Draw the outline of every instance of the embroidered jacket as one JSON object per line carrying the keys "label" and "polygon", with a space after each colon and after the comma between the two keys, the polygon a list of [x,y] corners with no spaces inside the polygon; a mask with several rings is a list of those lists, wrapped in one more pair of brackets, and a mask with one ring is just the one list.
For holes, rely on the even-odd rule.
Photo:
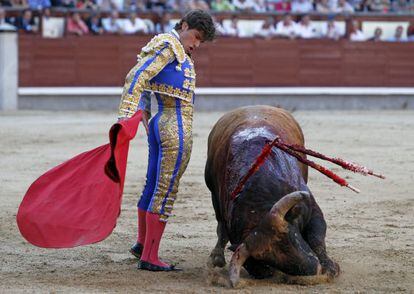
{"label": "embroidered jacket", "polygon": [[139,108],[150,112],[150,97],[149,92],[154,92],[184,100],[192,103],[194,93],[196,77],[193,63],[191,59],[185,52],[184,48],[177,37],[169,33],[156,35],[142,50],[138,57],[137,63],[130,71],[127,75],[119,108],[119,118],[131,117]]}

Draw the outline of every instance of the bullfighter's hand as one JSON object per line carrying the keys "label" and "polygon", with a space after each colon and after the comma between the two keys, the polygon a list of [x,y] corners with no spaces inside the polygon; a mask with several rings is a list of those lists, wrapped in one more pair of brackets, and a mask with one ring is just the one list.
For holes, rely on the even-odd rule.
{"label": "bullfighter's hand", "polygon": [[[143,124],[146,131],[147,136],[149,132],[149,127],[148,123],[150,115],[148,112],[144,111],[142,113],[141,121]],[[120,117],[119,119],[118,117],[118,122],[128,119],[127,117]]]}
{"label": "bullfighter's hand", "polygon": [[149,113],[147,111],[143,111],[142,113],[142,117],[141,120],[143,124],[146,131],[147,136],[149,132],[149,127],[148,123],[149,119]]}

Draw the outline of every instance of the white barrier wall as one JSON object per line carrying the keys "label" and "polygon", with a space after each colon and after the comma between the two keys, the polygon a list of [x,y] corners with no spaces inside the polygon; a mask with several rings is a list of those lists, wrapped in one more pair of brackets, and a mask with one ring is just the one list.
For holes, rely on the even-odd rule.
{"label": "white barrier wall", "polygon": [[0,31],[0,110],[16,110],[18,105],[17,101],[18,97],[18,37],[17,32],[13,31]]}

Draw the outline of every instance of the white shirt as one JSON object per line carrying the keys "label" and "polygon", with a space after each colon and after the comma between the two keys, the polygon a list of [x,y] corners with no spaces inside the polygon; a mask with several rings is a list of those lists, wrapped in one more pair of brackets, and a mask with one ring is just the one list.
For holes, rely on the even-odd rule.
{"label": "white shirt", "polygon": [[267,37],[274,36],[276,34],[276,30],[274,26],[271,26],[267,28],[260,27],[260,28],[256,30],[255,35],[263,37]]}
{"label": "white shirt", "polygon": [[297,28],[296,30],[297,25],[296,23],[292,21],[291,25],[287,26],[284,25],[283,21],[281,21],[277,23],[276,28],[276,33],[277,35],[286,36],[295,36]]}
{"label": "white shirt", "polygon": [[402,36],[402,37],[398,39],[394,36],[390,38],[386,41],[393,42],[407,42],[408,40],[406,37]]}
{"label": "white shirt", "polygon": [[124,9],[124,0],[111,0],[111,3],[115,6],[116,10],[121,11]]}
{"label": "white shirt", "polygon": [[254,2],[254,11],[257,12],[266,12],[266,2],[263,0],[257,0],[255,1]]}
{"label": "white shirt", "polygon": [[122,31],[126,34],[134,34],[138,32],[148,33],[148,29],[146,24],[145,23],[142,19],[137,17],[134,23],[132,23],[130,19],[125,19],[123,22]]}
{"label": "white shirt", "polygon": [[5,19],[0,19],[0,30],[9,31],[15,31],[16,29],[16,27],[6,22]]}
{"label": "white shirt", "polygon": [[340,38],[343,35],[339,27],[334,23],[333,27],[329,28],[327,22],[322,28],[321,32],[322,36],[327,38],[336,40]]}
{"label": "white shirt", "polygon": [[300,38],[307,39],[314,38],[318,37],[316,30],[316,28],[311,24],[310,24],[307,26],[304,25],[300,23],[298,24],[297,25],[296,33]]}
{"label": "white shirt", "polygon": [[122,29],[123,26],[122,21],[121,19],[116,19],[113,24],[111,21],[113,19],[109,18],[104,18],[106,19],[102,19],[102,25],[105,31],[111,33],[115,33]]}
{"label": "white shirt", "polygon": [[178,33],[175,29],[172,29],[171,32],[176,38],[177,36],[177,39],[180,39],[180,37]]}
{"label": "white shirt", "polygon": [[156,33],[165,33],[170,32],[174,29],[176,22],[170,21],[166,24],[163,26],[162,26],[158,23],[157,25],[156,23],[155,29]]}
{"label": "white shirt", "polygon": [[292,3],[291,10],[292,12],[305,13],[309,12],[313,10],[313,7],[311,1],[307,0],[303,0],[302,2],[297,1],[293,1]]}
{"label": "white shirt", "polygon": [[362,31],[360,30],[358,30],[350,34],[350,40],[353,41],[365,41],[366,39],[366,38]]}
{"label": "white shirt", "polygon": [[226,36],[238,36],[239,34],[239,32],[238,28],[234,28],[232,25],[232,22],[226,22],[223,24],[224,34]]}
{"label": "white shirt", "polygon": [[353,7],[347,2],[345,2],[343,7],[342,5],[342,7],[338,6],[334,9],[334,12],[339,13],[350,13],[354,12],[354,7]]}
{"label": "white shirt", "polygon": [[42,37],[47,38],[53,38],[62,37],[64,33],[64,28],[65,20],[64,18],[56,17],[43,17],[42,20]]}

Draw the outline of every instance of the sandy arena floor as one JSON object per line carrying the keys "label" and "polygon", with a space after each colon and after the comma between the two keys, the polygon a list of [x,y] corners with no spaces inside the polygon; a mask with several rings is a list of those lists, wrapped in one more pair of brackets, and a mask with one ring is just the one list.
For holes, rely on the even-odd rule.
{"label": "sandy arena floor", "polygon": [[[143,292],[199,293],[236,292],[212,284],[206,263],[208,256],[216,241],[216,223],[210,197],[203,178],[208,133],[222,113],[196,113],[194,125],[194,150],[189,167],[183,178],[173,216],[168,224],[160,255],[179,264],[185,271],[178,273],[153,273],[136,270],[136,260],[127,252],[136,237],[136,198],[143,186],[146,167],[147,147],[142,129],[132,145],[121,216],[112,235],[101,243],[80,248],[61,250],[49,250],[33,247],[22,238],[17,228],[15,217],[19,204],[29,185],[46,170],[81,152],[106,143],[108,130],[115,117],[115,113],[79,112],[19,112],[0,114],[0,161],[2,168],[0,172],[0,263],[0,292]],[[327,242],[328,252],[342,267],[342,275],[332,283],[309,286],[279,284],[274,280],[252,280],[244,273],[244,287],[241,293],[298,293],[401,292],[414,293],[414,111],[388,112],[328,112],[295,112],[294,116],[302,126],[308,146],[322,152],[358,162],[386,175],[386,180],[358,175],[332,168],[362,190],[361,195],[340,187],[315,171],[310,172],[310,187],[325,214],[328,225]]]}

